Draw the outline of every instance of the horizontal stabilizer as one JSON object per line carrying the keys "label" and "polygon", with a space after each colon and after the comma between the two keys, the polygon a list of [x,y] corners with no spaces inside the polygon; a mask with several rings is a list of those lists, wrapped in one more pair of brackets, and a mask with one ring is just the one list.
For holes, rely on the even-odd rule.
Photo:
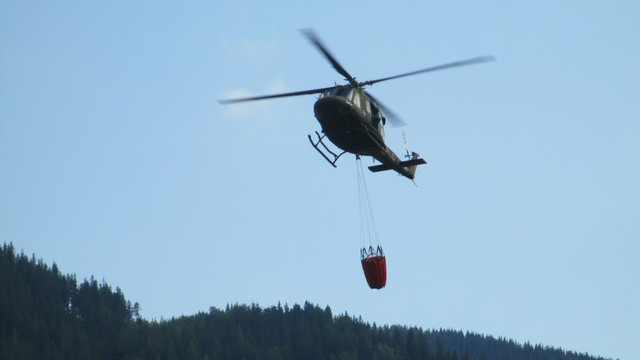
{"label": "horizontal stabilizer", "polygon": [[370,171],[375,172],[390,170],[392,169],[388,166],[384,164],[379,164],[381,165],[370,166],[369,169]]}
{"label": "horizontal stabilizer", "polygon": [[[425,160],[421,158],[415,158],[417,159],[412,159],[405,161],[400,162],[399,165],[401,167],[410,167],[419,165],[423,164],[427,164]],[[385,164],[381,164],[379,165],[371,166],[370,165],[369,170],[373,172],[377,172],[389,170],[390,170],[394,169]]]}

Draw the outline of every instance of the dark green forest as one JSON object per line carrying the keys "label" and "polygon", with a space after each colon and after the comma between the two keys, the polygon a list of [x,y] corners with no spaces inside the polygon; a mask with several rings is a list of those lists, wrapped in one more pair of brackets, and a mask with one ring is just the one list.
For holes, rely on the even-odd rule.
{"label": "dark green forest", "polygon": [[308,302],[302,305],[277,305],[263,308],[258,305],[229,305],[224,309],[211,308],[206,312],[159,321],[150,321],[139,317],[140,306],[127,300],[121,290],[92,278],[79,283],[74,275],[63,275],[54,262],[51,267],[32,256],[17,254],[13,244],[4,244],[0,250],[0,360],[55,359],[223,359],[227,360],[240,359],[320,359],[335,360],[350,359],[460,360],[475,359],[498,360],[529,359],[548,360],[587,360],[600,359],[588,355],[540,345],[522,344],[506,339],[452,330],[430,330],[401,326],[379,326],[347,314],[334,315],[329,307],[323,309]]}

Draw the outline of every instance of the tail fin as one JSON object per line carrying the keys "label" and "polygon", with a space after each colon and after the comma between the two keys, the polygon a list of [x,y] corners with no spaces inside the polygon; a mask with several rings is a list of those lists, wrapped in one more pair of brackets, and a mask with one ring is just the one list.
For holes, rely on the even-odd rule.
{"label": "tail fin", "polygon": [[400,163],[401,166],[407,169],[407,170],[411,176],[412,180],[415,175],[416,170],[418,165],[425,164],[427,163],[424,159],[420,158],[418,153],[412,152],[411,151],[411,156],[410,160],[404,161]]}
{"label": "tail fin", "polygon": [[417,166],[422,164],[426,164],[426,161],[420,158],[418,154],[414,152],[409,150],[408,140],[407,139],[406,134],[403,130],[402,135],[403,141],[406,153],[405,157],[409,160],[399,163],[402,167],[406,168],[409,174],[409,178],[413,180],[414,179]]}

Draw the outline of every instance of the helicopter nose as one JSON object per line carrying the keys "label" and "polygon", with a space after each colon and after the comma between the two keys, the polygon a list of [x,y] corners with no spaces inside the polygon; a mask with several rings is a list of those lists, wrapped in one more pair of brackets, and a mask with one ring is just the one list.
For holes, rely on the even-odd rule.
{"label": "helicopter nose", "polygon": [[342,98],[338,97],[325,97],[320,99],[316,102],[314,106],[314,110],[316,117],[320,120],[335,119],[336,117],[343,116],[348,113],[352,111],[352,106],[347,101]]}

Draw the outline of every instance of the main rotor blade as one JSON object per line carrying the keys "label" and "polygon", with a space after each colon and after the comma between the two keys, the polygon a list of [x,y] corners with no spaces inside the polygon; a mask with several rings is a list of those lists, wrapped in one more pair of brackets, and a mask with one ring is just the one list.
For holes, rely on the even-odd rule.
{"label": "main rotor blade", "polygon": [[377,106],[381,109],[384,114],[386,114],[386,117],[392,127],[401,127],[407,124],[396,114],[388,107],[382,103],[375,97],[365,90],[365,94],[374,101]]}
{"label": "main rotor blade", "polygon": [[414,75],[423,73],[457,67],[470,65],[487,62],[495,61],[495,58],[492,56],[483,56],[454,62],[431,67],[402,74],[359,83],[360,87],[361,86],[371,85],[380,82]]}
{"label": "main rotor blade", "polygon": [[344,76],[347,81],[354,87],[358,87],[358,83],[356,82],[355,78],[348,73],[345,68],[340,65],[333,55],[329,52],[327,48],[312,29],[302,29],[301,31],[308,39],[314,45],[318,48],[332,65],[337,72]]}
{"label": "main rotor blade", "polygon": [[229,99],[217,100],[221,104],[229,104],[243,102],[259,100],[287,97],[297,96],[320,93],[336,88],[336,85],[331,87],[321,88],[315,89],[292,92],[276,94],[259,96],[246,97],[242,98]]}

